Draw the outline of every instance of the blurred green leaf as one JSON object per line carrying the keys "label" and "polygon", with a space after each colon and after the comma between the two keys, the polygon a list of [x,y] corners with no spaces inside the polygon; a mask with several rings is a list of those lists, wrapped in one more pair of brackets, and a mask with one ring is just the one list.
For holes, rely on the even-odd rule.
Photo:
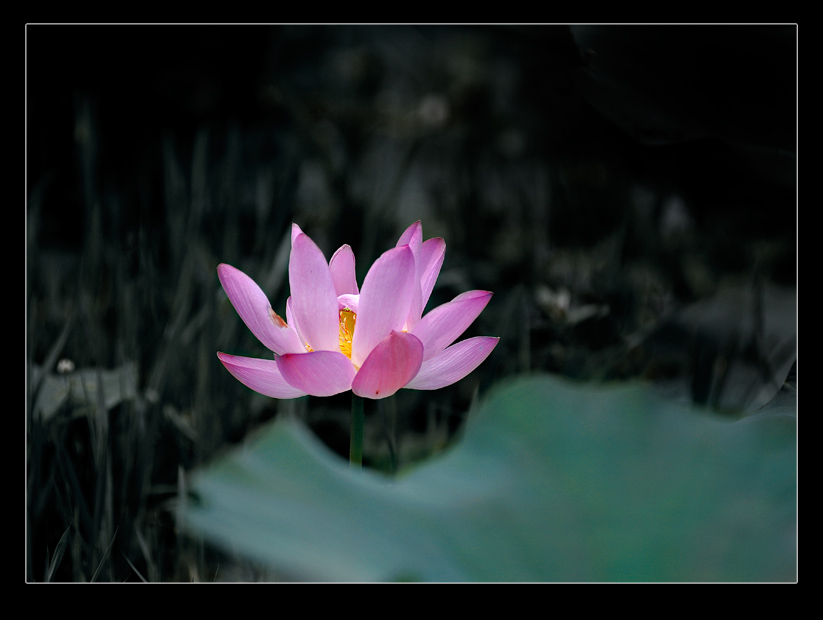
{"label": "blurred green leaf", "polygon": [[367,470],[354,470],[320,444],[305,428],[294,422],[278,422],[241,449],[229,454],[194,478],[192,501],[183,509],[182,520],[208,539],[299,579],[361,581],[399,580],[456,581],[790,581],[796,580],[796,437],[794,416],[754,416],[743,422],[730,422],[662,400],[651,388],[639,385],[599,386],[574,384],[548,375],[518,380],[498,388],[470,418],[460,441],[448,452],[392,480]]}
{"label": "blurred green leaf", "polygon": [[[72,407],[74,415],[82,415],[93,409],[101,401],[107,411],[124,401],[134,398],[137,392],[137,369],[135,363],[129,362],[111,370],[102,370],[94,368],[83,369],[65,374],[46,374],[38,390],[34,406],[34,414],[43,421],[47,421],[56,414],[59,409],[68,403]],[[42,375],[43,371],[41,367],[33,366],[33,375],[35,383]]]}

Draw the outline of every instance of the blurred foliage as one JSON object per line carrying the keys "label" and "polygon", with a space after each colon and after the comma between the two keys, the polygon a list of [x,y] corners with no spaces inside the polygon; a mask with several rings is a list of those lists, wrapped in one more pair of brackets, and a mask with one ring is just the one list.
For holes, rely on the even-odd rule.
{"label": "blurred foliage", "polygon": [[[448,446],[473,402],[496,380],[539,370],[595,381],[645,378],[677,398],[712,406],[735,418],[778,392],[796,355],[796,31],[794,27],[628,28],[607,27],[215,26],[27,26],[26,360],[27,364],[27,580],[210,579],[233,562],[198,541],[176,536],[173,508],[187,488],[188,473],[272,418],[289,415],[304,421],[326,445],[343,455],[347,448],[348,398],[275,401],[252,394],[224,371],[214,352],[268,355],[235,314],[216,280],[216,264],[230,262],[263,285],[276,311],[286,304],[289,224],[296,220],[329,255],[344,242],[355,249],[360,274],[413,220],[422,220],[425,237],[444,236],[448,250],[431,306],[472,288],[495,291],[494,299],[466,335],[501,335],[501,342],[490,359],[461,383],[433,393],[406,392],[367,409],[366,465],[392,471]],[[95,398],[63,388],[67,383],[102,387]],[[105,380],[129,367],[127,390]],[[238,580],[261,576],[243,565],[233,573]]]}
{"label": "blurred foliage", "polygon": [[111,371],[92,369],[86,369],[75,372],[71,368],[58,375],[49,374],[44,376],[42,367],[34,366],[31,370],[33,383],[37,386],[35,392],[37,397],[34,403],[34,418],[37,423],[45,423],[64,408],[71,410],[74,415],[89,415],[87,409],[107,411],[136,396],[137,390],[135,365],[131,363]]}
{"label": "blurred foliage", "polygon": [[573,384],[550,377],[537,376],[502,384],[469,419],[460,441],[448,452],[392,479],[350,467],[345,460],[333,455],[298,423],[278,422],[198,475],[182,520],[209,539],[270,565],[288,578],[345,581],[423,580],[429,581],[795,581],[796,490],[795,411],[791,405],[780,404],[746,420],[733,423],[675,405],[641,386]]}

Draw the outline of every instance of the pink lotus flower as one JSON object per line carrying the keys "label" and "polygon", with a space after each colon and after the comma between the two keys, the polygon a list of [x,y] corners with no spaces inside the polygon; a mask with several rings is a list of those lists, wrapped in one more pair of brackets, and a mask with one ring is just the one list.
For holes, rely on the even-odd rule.
{"label": "pink lotus flower", "polygon": [[274,359],[246,358],[218,352],[219,359],[234,377],[256,392],[281,400],[307,395],[330,396],[350,389],[358,396],[375,399],[388,397],[402,388],[432,390],[447,386],[465,377],[487,358],[498,342],[498,337],[476,337],[452,344],[484,309],[493,293],[485,291],[469,291],[421,316],[440,270],[446,250],[443,238],[422,239],[422,226],[418,220],[405,231],[395,247],[378,258],[367,273],[361,289],[356,283],[354,255],[350,246],[344,244],[327,263],[322,251],[296,224],[292,225],[292,245],[289,267],[291,295],[286,304],[286,322],[272,310],[266,295],[251,278],[228,264],[218,265],[219,280],[235,309],[252,333],[275,354]]}

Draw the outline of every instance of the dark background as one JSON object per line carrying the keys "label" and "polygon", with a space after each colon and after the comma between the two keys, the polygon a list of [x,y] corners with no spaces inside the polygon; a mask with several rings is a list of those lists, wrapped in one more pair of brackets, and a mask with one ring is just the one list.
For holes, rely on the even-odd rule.
{"label": "dark background", "polygon": [[[796,352],[796,28],[792,26],[35,26],[26,28],[27,234],[27,579],[82,580],[261,579],[254,567],[241,566],[175,531],[174,508],[191,470],[277,415],[298,415],[335,451],[347,453],[348,397],[276,401],[251,393],[222,369],[215,352],[266,356],[231,308],[216,279],[216,264],[230,262],[261,284],[278,313],[286,306],[289,226],[295,221],[330,255],[344,242],[354,247],[360,275],[415,220],[423,221],[424,238],[444,236],[448,253],[429,308],[472,288],[496,293],[467,335],[498,335],[502,341],[484,365],[458,384],[435,392],[402,391],[392,399],[367,404],[366,464],[389,472],[440,450],[456,435],[473,401],[504,377],[541,370],[592,381],[647,380],[676,397],[738,417],[766,403],[788,376]],[[48,376],[67,381],[82,371],[112,373],[115,382],[135,384],[115,403],[74,392],[45,417],[34,406]],[[71,360],[74,371],[58,374],[58,360]]]}

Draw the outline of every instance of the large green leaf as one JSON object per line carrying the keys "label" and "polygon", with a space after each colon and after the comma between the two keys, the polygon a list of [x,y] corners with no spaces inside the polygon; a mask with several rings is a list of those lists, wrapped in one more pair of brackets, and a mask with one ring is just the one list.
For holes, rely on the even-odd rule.
{"label": "large green leaf", "polygon": [[223,458],[194,478],[194,500],[183,510],[183,522],[213,541],[300,579],[362,581],[409,579],[432,581],[779,581],[796,579],[796,444],[794,407],[783,404],[770,414],[731,422],[665,402],[646,386],[591,386],[543,376],[518,380],[497,389],[470,418],[462,437],[452,449],[393,480],[366,470],[354,470],[320,444],[305,428],[294,422],[277,422],[247,445]]}

